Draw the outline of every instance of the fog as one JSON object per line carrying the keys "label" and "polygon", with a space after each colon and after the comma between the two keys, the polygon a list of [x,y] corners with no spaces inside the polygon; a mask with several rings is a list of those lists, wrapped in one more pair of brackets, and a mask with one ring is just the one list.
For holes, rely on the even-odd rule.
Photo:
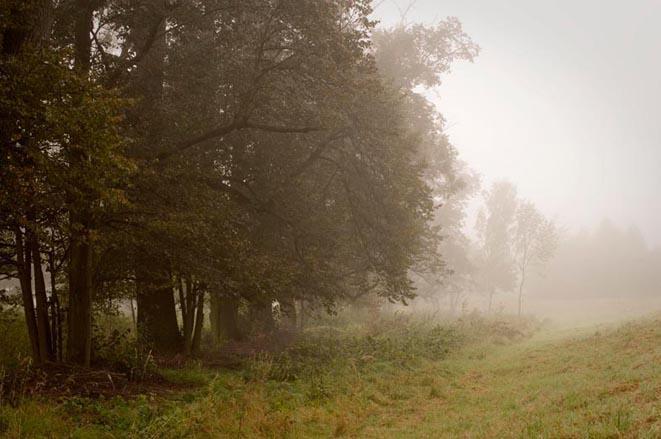
{"label": "fog", "polygon": [[661,279],[661,37],[659,1],[535,0],[203,0],[2,0],[0,12],[0,437],[166,437],[660,437]]}
{"label": "fog", "polygon": [[[661,12],[661,3],[654,1],[609,2],[593,1],[530,2],[525,0],[498,2],[484,0],[448,1],[418,0],[404,17],[409,22],[430,22],[449,16],[459,17],[467,33],[481,46],[481,53],[474,63],[458,63],[444,79],[434,101],[448,121],[447,130],[460,155],[488,181],[506,178],[517,184],[520,192],[537,203],[543,211],[574,230],[595,225],[607,217],[623,227],[636,224],[651,245],[661,245],[661,198],[657,195],[661,182],[661,130],[658,121],[661,110],[661,62],[655,54],[661,50],[661,34],[656,19]],[[397,24],[401,15],[397,7],[408,2],[381,1],[373,15],[385,25]]]}
{"label": "fog", "polygon": [[[437,2],[432,0],[413,1],[385,1],[378,3],[373,16],[385,27],[416,23],[433,23],[448,16],[458,16],[465,30],[482,49],[474,63],[458,63],[443,78],[441,86],[424,92],[446,119],[446,131],[463,161],[480,175],[483,188],[503,179],[514,183],[519,195],[535,203],[562,230],[556,253],[545,269],[535,271],[526,290],[527,311],[565,323],[614,320],[661,308],[661,198],[657,192],[661,184],[661,129],[658,122],[661,111],[661,62],[655,54],[661,50],[661,32],[656,22],[661,4],[655,1],[611,2],[587,1],[533,2],[522,0],[495,2],[483,0]],[[475,238],[473,225],[480,207],[479,195],[470,199],[464,227],[467,237]],[[497,295],[497,307],[504,312],[516,309],[515,293]],[[465,297],[466,307],[485,308],[484,293]]]}

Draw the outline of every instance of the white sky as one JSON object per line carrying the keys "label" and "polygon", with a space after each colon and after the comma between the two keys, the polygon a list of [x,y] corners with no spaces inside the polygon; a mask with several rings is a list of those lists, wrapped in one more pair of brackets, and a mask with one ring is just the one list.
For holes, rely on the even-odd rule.
{"label": "white sky", "polygon": [[[418,0],[407,15],[407,21],[429,23],[450,16],[458,16],[465,30],[483,49],[474,64],[459,62],[444,80],[434,101],[448,121],[448,132],[462,159],[483,175],[485,182],[506,178],[516,183],[521,195],[532,200],[547,214],[569,228],[590,227],[606,217],[623,226],[637,225],[652,245],[661,245],[661,23],[661,0],[632,0],[626,1],[570,0]],[[373,15],[385,25],[399,21],[398,2],[401,7],[409,3],[405,0],[384,0]]]}

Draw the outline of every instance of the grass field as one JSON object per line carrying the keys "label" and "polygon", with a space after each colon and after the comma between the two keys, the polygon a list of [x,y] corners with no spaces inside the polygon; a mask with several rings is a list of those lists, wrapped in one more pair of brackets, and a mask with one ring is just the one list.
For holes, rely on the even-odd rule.
{"label": "grass field", "polygon": [[160,371],[166,379],[179,386],[131,398],[93,399],[70,397],[60,399],[28,398],[16,408],[0,407],[0,430],[8,437],[376,437],[536,437],[599,438],[624,437],[661,438],[661,320],[657,317],[608,328],[537,332],[499,323],[464,323],[448,327],[422,323],[382,322],[378,327],[316,328],[285,354],[255,358],[236,370],[211,370],[198,366]]}

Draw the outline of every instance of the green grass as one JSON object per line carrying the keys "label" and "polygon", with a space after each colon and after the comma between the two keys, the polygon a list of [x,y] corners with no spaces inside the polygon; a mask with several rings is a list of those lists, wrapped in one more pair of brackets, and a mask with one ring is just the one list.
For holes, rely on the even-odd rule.
{"label": "green grass", "polygon": [[661,319],[650,319],[607,330],[539,334],[530,339],[524,336],[531,331],[472,318],[450,328],[422,322],[386,320],[375,324],[343,328],[325,327],[309,331],[304,339],[285,354],[255,358],[239,371],[207,370],[201,367],[162,371],[167,380],[191,387],[184,391],[129,399],[91,400],[72,398],[59,403],[32,398],[16,408],[0,408],[0,429],[7,437],[350,437],[568,437],[572,438],[661,437]]}
{"label": "green grass", "polygon": [[[541,337],[522,343],[494,349],[466,349],[444,364],[453,372],[437,384],[440,397],[426,404],[421,401],[411,416],[396,417],[391,424],[384,427],[385,419],[375,419],[360,435],[366,437],[553,437],[599,438],[622,437],[661,438],[661,320],[653,320],[628,324],[616,329],[572,336],[566,333],[551,339]],[[438,365],[433,365],[426,374],[433,375]]]}

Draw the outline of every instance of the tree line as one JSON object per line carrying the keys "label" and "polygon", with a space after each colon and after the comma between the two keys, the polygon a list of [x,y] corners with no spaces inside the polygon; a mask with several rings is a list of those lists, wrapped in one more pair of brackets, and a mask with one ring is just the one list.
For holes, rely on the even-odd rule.
{"label": "tree line", "polygon": [[[545,217],[532,202],[519,196],[515,185],[508,181],[497,181],[483,190],[479,175],[461,162],[455,166],[459,187],[450,194],[446,203],[435,211],[435,222],[441,230],[442,239],[439,245],[439,251],[444,257],[445,263],[444,270],[431,274],[418,275],[416,279],[423,298],[435,303],[437,308],[442,308],[442,300],[447,300],[450,313],[456,314],[469,296],[477,294],[486,297],[485,313],[489,314],[494,311],[494,299],[500,294],[515,293],[517,301],[517,315],[522,316],[524,300],[528,285],[546,271],[556,255],[562,232],[554,221]],[[470,203],[478,208],[473,233],[469,233],[468,212]],[[544,282],[549,288],[554,289],[554,282]]]}
{"label": "tree line", "polygon": [[[613,299],[634,301],[645,303],[645,299],[658,298],[661,281],[661,248],[648,245],[640,230],[634,226],[623,228],[608,220],[604,220],[591,229],[584,229],[568,234],[559,244],[556,256],[549,263],[544,281],[537,281],[532,287],[546,297],[558,297],[565,300],[578,299]],[[553,290],[550,285],[556,286]]]}
{"label": "tree line", "polygon": [[64,361],[86,365],[98,359],[93,322],[122,303],[137,304],[137,341],[161,353],[197,353],[205,318],[216,338],[241,338],[249,326],[268,332],[274,326],[271,304],[277,300],[285,317],[307,308],[332,310],[338,303],[366,295],[402,303],[416,295],[411,271],[438,276],[446,271],[437,208],[465,187],[453,147],[444,133],[444,122],[422,91],[440,83],[440,77],[456,60],[472,60],[479,51],[455,18],[431,26],[405,25],[376,30],[369,1],[262,0],[8,0],[0,4],[0,271],[3,278],[17,279],[19,294],[4,298],[22,307],[34,362]]}

